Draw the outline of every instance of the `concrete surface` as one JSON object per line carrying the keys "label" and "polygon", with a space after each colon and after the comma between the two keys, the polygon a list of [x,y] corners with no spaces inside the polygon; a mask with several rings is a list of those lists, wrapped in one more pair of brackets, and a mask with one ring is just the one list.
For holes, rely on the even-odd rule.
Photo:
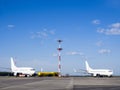
{"label": "concrete surface", "polygon": [[62,78],[54,77],[31,77],[27,78],[23,77],[0,77],[0,90],[120,90],[120,77],[104,78],[85,77],[60,77]]}

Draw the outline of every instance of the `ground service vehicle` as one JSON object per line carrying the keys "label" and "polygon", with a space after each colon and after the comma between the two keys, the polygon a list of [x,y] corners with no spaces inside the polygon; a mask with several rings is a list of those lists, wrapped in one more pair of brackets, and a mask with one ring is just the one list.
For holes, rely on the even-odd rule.
{"label": "ground service vehicle", "polygon": [[52,76],[58,76],[60,74],[57,72],[39,72],[36,74],[40,77],[45,76],[49,76],[47,77]]}

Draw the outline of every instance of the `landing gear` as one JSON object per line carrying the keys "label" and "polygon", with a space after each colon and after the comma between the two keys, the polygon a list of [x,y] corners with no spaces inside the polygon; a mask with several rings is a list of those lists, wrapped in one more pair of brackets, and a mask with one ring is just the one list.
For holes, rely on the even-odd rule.
{"label": "landing gear", "polygon": [[25,74],[25,77],[29,77],[31,76],[27,74],[26,76]]}
{"label": "landing gear", "polygon": [[99,74],[97,74],[96,77],[101,77],[101,75]]}

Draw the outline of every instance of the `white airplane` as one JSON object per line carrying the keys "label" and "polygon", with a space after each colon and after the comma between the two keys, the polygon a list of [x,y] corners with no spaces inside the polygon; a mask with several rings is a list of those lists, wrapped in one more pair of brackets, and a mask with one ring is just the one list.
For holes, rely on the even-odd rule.
{"label": "white airplane", "polygon": [[34,69],[30,67],[17,67],[14,62],[13,58],[11,56],[11,69],[14,74],[14,76],[16,76],[23,75],[27,77],[31,76],[35,74],[35,69]]}
{"label": "white airplane", "polygon": [[89,65],[87,61],[85,61],[86,69],[87,73],[92,74],[92,76],[106,76],[111,77],[113,75],[113,71],[108,69],[92,69]]}

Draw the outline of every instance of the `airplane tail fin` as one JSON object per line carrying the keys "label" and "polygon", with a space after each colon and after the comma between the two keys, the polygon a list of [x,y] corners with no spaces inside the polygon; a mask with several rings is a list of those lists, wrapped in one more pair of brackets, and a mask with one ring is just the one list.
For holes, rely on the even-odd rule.
{"label": "airplane tail fin", "polygon": [[92,68],[91,69],[87,61],[85,61],[86,68],[87,72],[89,72],[93,69]]}
{"label": "airplane tail fin", "polygon": [[11,58],[11,70],[13,71],[17,68],[12,57]]}

